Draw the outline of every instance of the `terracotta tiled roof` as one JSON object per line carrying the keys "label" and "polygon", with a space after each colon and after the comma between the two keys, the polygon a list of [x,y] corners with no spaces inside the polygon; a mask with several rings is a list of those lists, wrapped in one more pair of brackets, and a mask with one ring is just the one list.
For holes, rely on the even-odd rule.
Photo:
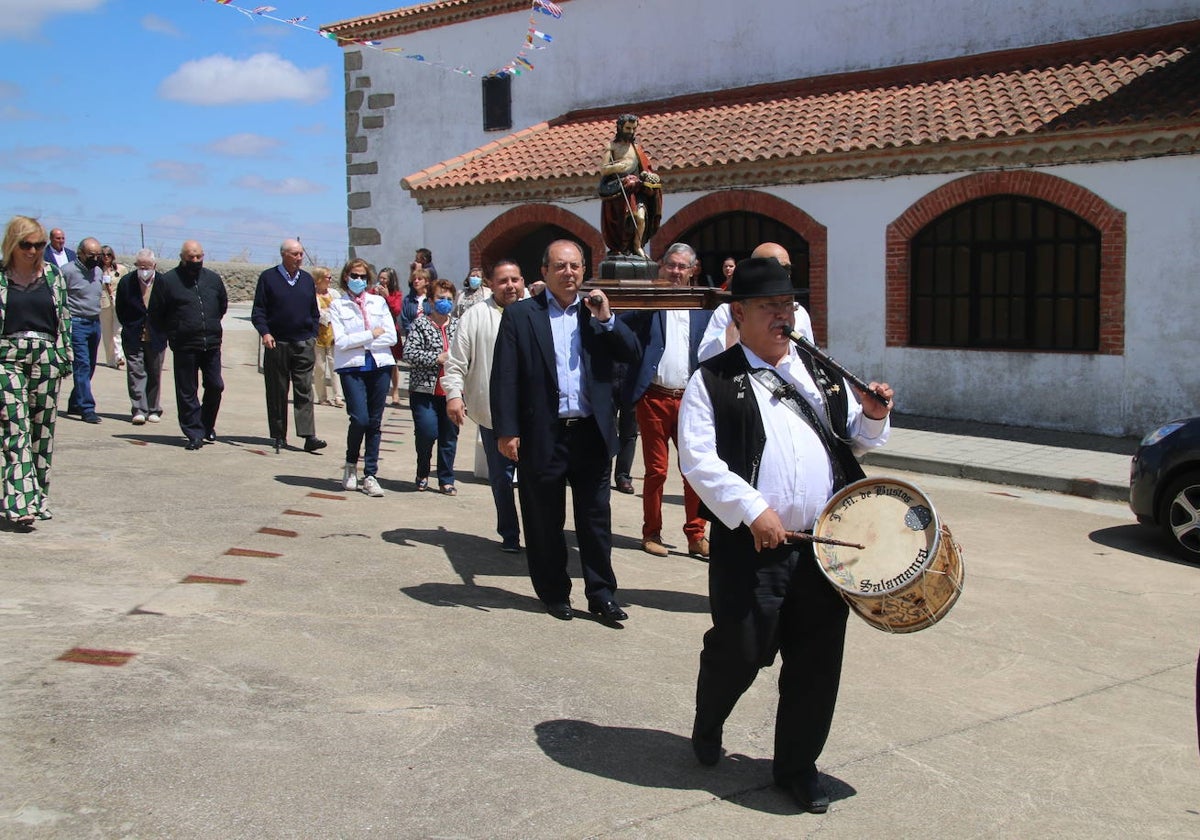
{"label": "terracotta tiled roof", "polygon": [[[434,191],[454,193],[453,202],[524,200],[541,190],[548,199],[584,194],[594,187],[603,147],[614,136],[614,115],[627,111],[639,114],[639,140],[672,189],[720,186],[719,172],[735,173],[736,183],[776,183],[864,176],[862,159],[893,174],[931,170],[929,161],[949,155],[1014,153],[1018,147],[1057,145],[1061,162],[1105,135],[1110,146],[1116,134],[1190,131],[1187,142],[1195,152],[1200,124],[1200,20],[1152,31],[882,70],[837,75],[573,113],[528,128],[409,176],[403,182],[422,203],[435,200]],[[958,161],[942,161],[950,169],[973,168]]]}
{"label": "terracotta tiled roof", "polygon": [[[532,0],[435,0],[430,2],[364,16],[321,26],[322,30],[332,32],[348,40],[372,40],[383,39],[505,13],[530,10]],[[561,4],[570,0],[557,0]]]}

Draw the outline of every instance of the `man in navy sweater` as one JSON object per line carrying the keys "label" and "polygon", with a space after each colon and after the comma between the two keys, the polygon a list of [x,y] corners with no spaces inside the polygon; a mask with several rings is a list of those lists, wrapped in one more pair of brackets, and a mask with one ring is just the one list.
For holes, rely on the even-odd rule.
{"label": "man in navy sweater", "polygon": [[260,335],[264,349],[263,366],[269,431],[276,453],[287,446],[287,407],[289,382],[292,390],[296,432],[305,439],[304,451],[314,452],[325,447],[327,443],[316,436],[312,396],[312,379],[315,361],[315,341],[319,320],[319,314],[313,277],[301,268],[305,252],[299,240],[289,239],[280,245],[281,264],[264,271],[258,279],[251,315],[251,322]]}

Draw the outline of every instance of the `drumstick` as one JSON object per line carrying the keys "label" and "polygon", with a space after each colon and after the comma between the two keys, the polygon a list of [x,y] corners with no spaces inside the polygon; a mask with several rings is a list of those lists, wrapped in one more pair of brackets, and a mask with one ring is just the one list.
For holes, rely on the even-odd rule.
{"label": "drumstick", "polygon": [[854,548],[862,550],[867,546],[862,544],[838,540],[830,537],[821,537],[803,532],[786,531],[786,541],[805,541],[815,543],[827,544]]}

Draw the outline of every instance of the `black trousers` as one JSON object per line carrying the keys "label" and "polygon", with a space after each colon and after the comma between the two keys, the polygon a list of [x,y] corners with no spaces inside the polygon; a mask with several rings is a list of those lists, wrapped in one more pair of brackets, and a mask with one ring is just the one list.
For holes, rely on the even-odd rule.
{"label": "black trousers", "polygon": [[[191,441],[201,440],[207,433],[215,431],[215,425],[224,387],[221,371],[221,350],[219,346],[208,350],[190,349],[176,349],[173,354],[174,364],[174,377],[179,425],[184,435]],[[203,385],[203,398],[198,397],[198,379]]]}
{"label": "black trousers", "polygon": [[571,487],[575,528],[581,558],[585,590],[589,604],[613,598],[617,585],[611,562],[611,520],[609,471],[611,463],[606,443],[594,419],[589,417],[569,425],[560,421],[551,460],[535,474],[519,463],[518,492],[526,536],[526,550],[530,575],[536,595],[547,604],[568,601],[572,585],[567,569],[568,553],[564,531],[567,484]]}
{"label": "black trousers", "polygon": [[698,679],[694,736],[707,741],[720,741],[723,724],[746,689],[752,684],[760,668],[771,665],[778,651],[782,659],[776,720],[773,775],[780,785],[812,771],[829,734],[839,687],[848,607],[818,568],[809,544],[785,545],[771,551],[755,552],[749,529],[743,526],[733,533],[716,523],[712,526],[709,586],[713,627],[705,634]]}
{"label": "black trousers", "polygon": [[290,342],[277,341],[275,348],[264,348],[263,367],[269,435],[273,438],[286,438],[288,426],[287,411],[289,384],[292,394],[296,433],[302,438],[316,434],[312,396],[312,383],[315,360],[315,338],[306,341]]}
{"label": "black trousers", "polygon": [[616,456],[613,472],[613,479],[630,478],[634,459],[639,431],[635,406],[621,403],[618,407],[618,431],[619,449]]}

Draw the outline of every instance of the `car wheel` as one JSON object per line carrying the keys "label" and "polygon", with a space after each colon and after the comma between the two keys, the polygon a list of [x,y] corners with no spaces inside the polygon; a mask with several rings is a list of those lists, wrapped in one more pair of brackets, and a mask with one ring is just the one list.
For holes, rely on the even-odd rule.
{"label": "car wheel", "polygon": [[1169,485],[1162,498],[1159,520],[1164,531],[1178,555],[1192,561],[1200,562],[1200,472],[1192,472],[1179,477]]}

